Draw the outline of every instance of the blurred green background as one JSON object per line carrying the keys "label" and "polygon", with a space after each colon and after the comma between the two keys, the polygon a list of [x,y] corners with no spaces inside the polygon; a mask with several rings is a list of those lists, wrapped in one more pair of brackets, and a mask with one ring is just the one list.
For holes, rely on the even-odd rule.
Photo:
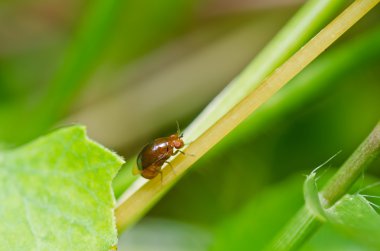
{"label": "blurred green background", "polygon": [[[55,128],[74,123],[87,125],[89,136],[127,159],[137,153],[143,144],[151,139],[173,133],[176,128],[176,119],[184,129],[197,115],[254,57],[299,8],[303,1],[291,0],[240,0],[236,1],[220,0],[196,1],[192,0],[116,1],[3,0],[0,5],[0,147],[5,149],[22,144]],[[378,6],[312,64],[266,105],[238,128],[198,162],[184,178],[133,228],[121,234],[119,250],[260,250],[303,204],[302,185],[304,175],[336,153],[342,151],[330,164],[338,168],[370,131],[380,116],[380,10]],[[302,250],[372,250],[346,238],[328,227],[323,227]],[[380,176],[380,161],[376,160],[366,176]]]}

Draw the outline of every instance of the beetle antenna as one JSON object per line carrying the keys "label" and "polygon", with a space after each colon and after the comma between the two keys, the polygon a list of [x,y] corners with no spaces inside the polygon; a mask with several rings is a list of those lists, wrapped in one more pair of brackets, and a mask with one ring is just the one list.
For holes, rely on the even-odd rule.
{"label": "beetle antenna", "polygon": [[177,135],[179,135],[180,139],[183,135],[183,132],[182,134],[179,126],[179,123],[176,119],[177,131]]}

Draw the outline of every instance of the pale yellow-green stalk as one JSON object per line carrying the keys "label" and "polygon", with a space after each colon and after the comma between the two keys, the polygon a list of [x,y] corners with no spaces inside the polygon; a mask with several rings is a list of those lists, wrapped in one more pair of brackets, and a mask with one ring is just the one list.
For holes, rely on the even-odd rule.
{"label": "pale yellow-green stalk", "polygon": [[309,64],[376,5],[380,0],[357,0],[322,30],[302,48],[297,52],[282,65],[271,75],[263,81],[261,85],[235,106],[201,135],[187,146],[186,151],[194,156],[185,156],[179,155],[173,158],[171,162],[175,169],[175,173],[169,168],[163,167],[163,180],[161,184],[160,176],[147,182],[140,179],[120,198],[115,212],[116,216],[118,229],[121,230],[132,224],[150,208],[146,205],[151,205],[161,197],[188,169],[192,164],[209,150],[213,146],[271,97],[290,80]]}

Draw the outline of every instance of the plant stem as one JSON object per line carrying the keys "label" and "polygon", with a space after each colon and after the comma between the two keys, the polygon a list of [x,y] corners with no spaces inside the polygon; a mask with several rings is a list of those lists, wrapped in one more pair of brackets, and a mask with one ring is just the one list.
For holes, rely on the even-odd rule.
{"label": "plant stem", "polygon": [[295,250],[301,246],[321,225],[322,223],[316,219],[316,218],[306,207],[302,207],[292,219],[281,232],[270,247],[266,251],[284,251]]}
{"label": "plant stem", "polygon": [[[380,153],[380,120],[369,135],[341,167],[335,175],[330,180],[322,191],[321,193],[325,200],[326,206],[331,206],[341,197],[348,192],[351,187],[357,180],[368,166]],[[281,251],[295,250],[311,236],[322,224],[306,207],[303,207],[286,226],[275,239],[275,241],[269,246],[268,250]]]}
{"label": "plant stem", "polygon": [[[362,34],[332,49],[318,57],[318,59],[305,69],[290,82],[288,87],[283,89],[254,113],[212,150],[213,154],[220,154],[221,151],[228,151],[229,148],[248,137],[253,137],[267,127],[276,123],[281,123],[294,111],[311,103],[317,98],[327,94],[335,88],[346,83],[346,79],[352,78],[352,74],[356,74],[364,69],[371,69],[372,65],[380,60],[380,26],[373,30]],[[347,76],[347,72],[352,73]],[[207,157],[212,153],[210,152]]]}
{"label": "plant stem", "polygon": [[379,155],[380,151],[380,120],[370,134],[365,140],[356,150],[337,172],[329,181],[321,192],[322,195],[325,200],[326,206],[328,207],[332,205],[344,195],[351,187],[355,183],[362,173],[375,158]]}
{"label": "plant stem", "polygon": [[187,140],[193,141],[197,138],[226,113],[231,109],[247,95],[260,85],[262,81],[278,67],[288,59],[332,19],[343,6],[347,5],[348,1],[344,0],[309,0],[292,18],[270,42],[244,70],[210,103],[187,129],[185,135],[190,135]]}
{"label": "plant stem", "polygon": [[162,184],[159,177],[136,187],[136,190],[130,190],[128,194],[124,195],[119,202],[115,212],[119,231],[132,224],[148,210],[185,172],[194,162],[208,151],[213,146],[271,97],[290,80],[310,63],[362,17],[372,8],[377,4],[380,0],[357,0],[333,21],[328,25],[303,47],[281,66],[256,89],[228,112],[204,133],[187,147],[187,152],[194,154],[194,156],[186,156],[178,155],[170,162],[176,168],[176,176],[172,171],[167,168],[163,168],[163,179]]}
{"label": "plant stem", "polygon": [[[251,92],[271,73],[299,49],[323,27],[331,20],[342,7],[349,3],[345,0],[309,0],[292,18],[259,54],[220,94],[213,100],[191,124],[184,132],[186,142],[190,142],[194,141],[247,95]],[[130,176],[130,170],[126,169],[122,169],[119,173],[115,181],[119,190],[124,191],[129,187],[130,181],[134,177],[129,177],[127,182],[123,182],[125,176]],[[134,157],[129,161],[135,161]]]}

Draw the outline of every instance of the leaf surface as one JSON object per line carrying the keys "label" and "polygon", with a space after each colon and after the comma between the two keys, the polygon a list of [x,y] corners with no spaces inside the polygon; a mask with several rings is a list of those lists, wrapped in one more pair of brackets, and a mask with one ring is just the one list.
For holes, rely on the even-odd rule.
{"label": "leaf surface", "polygon": [[14,150],[0,153],[0,218],[1,222],[0,227],[0,251],[19,250],[82,250],[109,250],[117,241],[117,234],[115,226],[113,210],[115,202],[111,186],[111,182],[123,162],[119,156],[87,138],[84,127],[78,126],[74,126],[61,129]]}
{"label": "leaf surface", "polygon": [[304,184],[304,194],[307,207],[318,217],[338,230],[343,234],[370,247],[376,248],[376,250],[380,250],[380,216],[371,205],[371,202],[367,200],[364,196],[358,193],[354,194],[346,194],[332,206],[328,208],[324,208],[322,205],[316,184],[316,178],[314,170],[307,178]]}

